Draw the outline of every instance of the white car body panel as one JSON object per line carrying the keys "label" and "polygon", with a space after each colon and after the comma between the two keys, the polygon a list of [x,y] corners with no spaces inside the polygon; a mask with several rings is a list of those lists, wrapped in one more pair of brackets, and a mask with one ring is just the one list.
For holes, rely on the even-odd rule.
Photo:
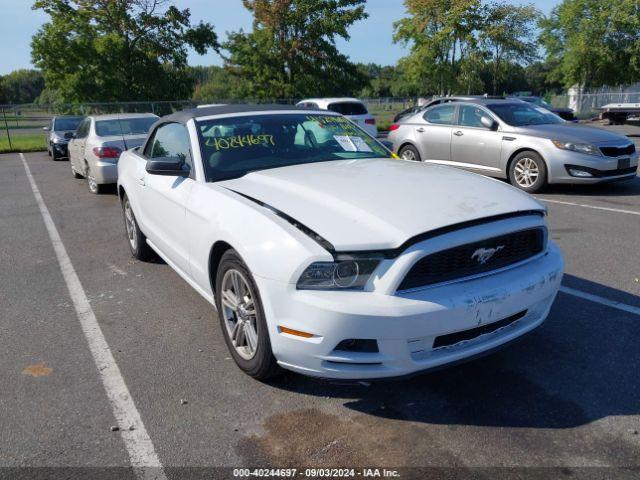
{"label": "white car body panel", "polygon": [[[431,165],[421,165],[414,162],[374,159],[364,162],[360,160],[326,162],[253,172],[242,178],[220,182],[223,186],[257,199],[285,212],[328,240],[339,250],[367,250],[396,248],[410,238],[433,229],[464,222],[481,216],[488,217],[515,211],[537,210],[545,208],[530,196],[520,192],[505,184],[488,179],[480,179],[467,172]],[[499,200],[502,194],[510,197],[509,204]],[[467,185],[474,180],[474,189],[468,189]]]}
{"label": "white car body panel", "polygon": [[[212,249],[223,242],[236,250],[252,273],[262,301],[274,355],[281,366],[311,376],[350,379],[391,377],[409,374],[467,358],[503,345],[540,325],[546,317],[560,285],[563,268],[562,256],[551,240],[542,253],[519,264],[477,277],[400,292],[398,286],[415,261],[438,251],[534,227],[546,229],[542,206],[535,199],[501,182],[449,168],[388,159],[349,160],[291,166],[250,173],[240,178],[211,183],[205,181],[195,122],[186,123],[192,145],[194,167],[191,178],[149,175],[145,170],[146,160],[139,151],[124,151],[118,164],[118,192],[127,194],[140,228],[155,251],[208,301],[214,304],[210,258]],[[296,283],[303,271],[315,261],[333,262],[335,252],[329,251],[279,212],[286,214],[328,240],[338,252],[396,249],[417,235],[461,223],[465,225],[400,248],[397,256],[382,261],[362,291],[335,291],[297,290]],[[518,314],[523,316],[506,328],[445,348],[431,348],[435,337],[496,322]],[[379,352],[336,352],[336,344],[348,338],[372,338],[378,341]],[[281,332],[280,326],[314,334],[310,339]]]}

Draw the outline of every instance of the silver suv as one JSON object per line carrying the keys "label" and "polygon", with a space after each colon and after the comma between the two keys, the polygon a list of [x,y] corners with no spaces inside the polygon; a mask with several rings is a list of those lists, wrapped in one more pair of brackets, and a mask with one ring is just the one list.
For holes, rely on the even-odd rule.
{"label": "silver suv", "polygon": [[517,100],[476,99],[436,105],[406,118],[391,126],[388,140],[392,142],[394,150],[404,159],[459,167],[490,176],[507,179],[515,186],[528,192],[536,192],[549,183],[592,183],[630,179],[636,176],[638,157],[634,144],[628,137],[598,129],[566,122],[546,109]]}

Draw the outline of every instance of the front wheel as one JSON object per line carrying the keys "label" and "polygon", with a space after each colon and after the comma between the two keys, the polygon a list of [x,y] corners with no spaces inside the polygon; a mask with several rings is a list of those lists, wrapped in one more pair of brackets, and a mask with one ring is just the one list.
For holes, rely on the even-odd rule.
{"label": "front wheel", "polygon": [[216,278],[216,305],[226,344],[237,366],[250,376],[259,380],[265,380],[277,374],[280,369],[272,352],[268,330],[259,294],[251,273],[239,255],[233,250],[228,250],[223,256],[220,262]]}
{"label": "front wheel", "polygon": [[122,200],[123,213],[126,232],[130,249],[133,256],[137,259],[143,261],[147,261],[155,257],[155,253],[151,247],[147,244],[145,235],[143,234],[138,225],[129,200],[125,193]]}
{"label": "front wheel", "polygon": [[529,193],[534,193],[539,191],[545,187],[547,183],[547,171],[545,162],[540,155],[532,151],[520,152],[512,161],[509,170],[509,179],[512,185],[520,189]]}

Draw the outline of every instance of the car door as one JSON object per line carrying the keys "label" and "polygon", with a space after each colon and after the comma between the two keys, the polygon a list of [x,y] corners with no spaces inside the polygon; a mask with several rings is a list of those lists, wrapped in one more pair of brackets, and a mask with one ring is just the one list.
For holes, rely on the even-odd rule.
{"label": "car door", "polygon": [[457,124],[453,129],[451,145],[451,161],[458,166],[475,170],[489,175],[501,173],[500,163],[502,144],[502,133],[497,128],[492,129],[486,127],[481,121],[482,117],[486,117],[494,121],[496,128],[498,124],[490,113],[478,105],[470,104],[461,104],[458,108]]}
{"label": "car door", "polygon": [[[146,235],[167,259],[186,274],[190,276],[189,261],[189,246],[186,222],[186,206],[194,181],[192,177],[185,177],[150,174],[141,168],[137,173],[140,186],[138,193]],[[176,123],[165,123],[157,127],[145,147],[143,154],[146,159],[157,159],[165,157],[180,158],[193,173],[192,157],[188,133],[184,125]]]}
{"label": "car door", "polygon": [[415,125],[414,129],[415,136],[420,152],[421,158],[425,161],[437,163],[445,163],[450,162],[452,129],[455,121],[456,105],[452,103],[448,103],[430,108],[426,110],[422,117],[422,121]]}
{"label": "car door", "polygon": [[76,171],[83,174],[85,173],[85,168],[83,155],[90,124],[90,118],[85,118],[78,127],[73,137],[68,144],[69,156],[69,160]]}

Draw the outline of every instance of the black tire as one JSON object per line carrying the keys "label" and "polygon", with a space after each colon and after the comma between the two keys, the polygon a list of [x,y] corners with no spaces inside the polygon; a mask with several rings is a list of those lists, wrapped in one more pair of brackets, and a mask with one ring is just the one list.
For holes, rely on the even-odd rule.
{"label": "black tire", "polygon": [[48,156],[51,157],[52,155],[52,148],[50,144],[49,147],[47,149]]}
{"label": "black tire", "polygon": [[412,145],[405,145],[399,150],[398,155],[403,159],[413,161],[422,162],[421,157],[419,151]]}
{"label": "black tire", "polygon": [[55,149],[52,149],[52,153],[51,156],[53,161],[59,161],[61,157],[57,155]]}
{"label": "black tire", "polygon": [[[155,258],[155,253],[151,247],[146,243],[146,237],[139,227],[127,196],[125,193],[122,199],[123,216],[128,243],[133,257],[141,261],[148,261]],[[127,215],[127,210],[129,209],[131,217],[131,223],[132,230],[130,233]]]}
{"label": "black tire", "polygon": [[[547,186],[547,169],[546,164],[542,157],[537,153],[533,151],[523,151],[514,157],[509,166],[509,180],[512,185],[528,193],[535,193],[540,191]],[[530,177],[535,174],[535,181]]]}
{"label": "black tire", "polygon": [[[248,375],[258,380],[265,380],[279,374],[281,370],[272,352],[269,334],[261,301],[259,293],[250,271],[236,251],[231,249],[225,252],[221,258],[216,277],[216,290],[215,299],[222,331],[229,351],[237,366]],[[253,357],[249,359],[244,358],[239,354],[234,345],[227,327],[222,301],[222,291],[224,275],[231,270],[239,272],[245,280],[255,307],[255,325],[257,332],[257,346]]]}

